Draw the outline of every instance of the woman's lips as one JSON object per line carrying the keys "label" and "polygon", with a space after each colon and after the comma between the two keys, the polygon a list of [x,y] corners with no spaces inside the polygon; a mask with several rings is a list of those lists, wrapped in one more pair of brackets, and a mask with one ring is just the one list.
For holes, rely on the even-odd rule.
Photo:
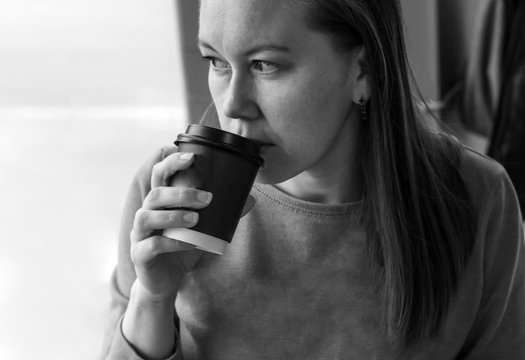
{"label": "woman's lips", "polygon": [[266,155],[269,150],[275,145],[271,144],[261,144],[260,150],[261,156],[262,156]]}
{"label": "woman's lips", "polygon": [[275,146],[275,145],[267,141],[256,139],[258,138],[250,137],[246,137],[256,143],[260,146],[260,151],[261,155],[264,155],[271,147]]}
{"label": "woman's lips", "polygon": [[265,147],[272,146],[272,144],[266,141],[259,140],[255,138],[252,138],[248,137],[248,139],[249,139],[257,144],[262,148]]}

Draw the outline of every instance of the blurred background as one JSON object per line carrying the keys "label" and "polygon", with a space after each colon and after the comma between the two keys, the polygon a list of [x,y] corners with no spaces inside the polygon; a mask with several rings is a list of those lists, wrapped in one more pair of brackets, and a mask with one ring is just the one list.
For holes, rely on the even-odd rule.
{"label": "blurred background", "polygon": [[[210,100],[206,83],[206,65],[200,60],[195,46],[197,7],[197,0],[1,0],[0,5],[0,359],[96,359],[99,352],[109,300],[108,283],[116,258],[116,244],[120,213],[128,186],[136,169],[157,148],[171,143],[190,120],[197,121]],[[463,79],[475,21],[487,0],[402,0],[411,66],[422,93],[436,108],[447,109],[458,83]],[[461,132],[462,138],[481,151],[487,146],[487,136],[466,130]],[[463,125],[452,115],[449,123]]]}
{"label": "blurred background", "polygon": [[169,1],[123,0],[1,0],[0,8],[0,359],[95,359],[99,351],[108,301],[108,280],[116,259],[116,239],[120,213],[128,186],[136,169],[158,147],[172,142],[187,120],[175,4]]}

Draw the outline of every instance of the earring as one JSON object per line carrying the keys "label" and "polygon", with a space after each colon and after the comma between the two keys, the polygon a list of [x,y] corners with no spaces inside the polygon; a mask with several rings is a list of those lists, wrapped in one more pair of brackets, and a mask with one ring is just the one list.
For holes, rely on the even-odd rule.
{"label": "earring", "polygon": [[367,114],[366,104],[366,101],[362,96],[361,99],[359,101],[361,109],[362,120],[365,121],[369,120],[368,119]]}

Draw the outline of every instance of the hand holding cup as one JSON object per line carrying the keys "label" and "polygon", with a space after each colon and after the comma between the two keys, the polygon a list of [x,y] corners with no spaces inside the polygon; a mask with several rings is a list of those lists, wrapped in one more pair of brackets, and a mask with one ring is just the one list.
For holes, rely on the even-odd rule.
{"label": "hand holding cup", "polygon": [[190,167],[195,156],[190,153],[174,153],[153,167],[151,182],[151,190],[144,200],[142,208],[137,211],[131,236],[131,257],[134,264],[137,277],[142,286],[150,295],[158,297],[174,297],[184,275],[192,268],[202,255],[201,251],[195,250],[195,246],[162,235],[162,230],[168,228],[191,228],[197,224],[199,217],[197,210],[205,208],[211,201],[213,196],[209,192],[193,188],[168,186],[168,181],[178,172]]}

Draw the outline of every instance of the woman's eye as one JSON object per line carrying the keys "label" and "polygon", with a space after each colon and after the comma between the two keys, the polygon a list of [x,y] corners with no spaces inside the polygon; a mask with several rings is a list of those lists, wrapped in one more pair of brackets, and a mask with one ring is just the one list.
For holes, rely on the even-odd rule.
{"label": "woman's eye", "polygon": [[219,70],[227,69],[230,67],[228,63],[215,57],[204,57],[202,58],[206,61],[208,61],[212,68]]}
{"label": "woman's eye", "polygon": [[265,61],[260,60],[257,60],[253,61],[253,68],[258,71],[262,73],[267,74],[274,72],[279,69],[278,68],[275,64]]}

